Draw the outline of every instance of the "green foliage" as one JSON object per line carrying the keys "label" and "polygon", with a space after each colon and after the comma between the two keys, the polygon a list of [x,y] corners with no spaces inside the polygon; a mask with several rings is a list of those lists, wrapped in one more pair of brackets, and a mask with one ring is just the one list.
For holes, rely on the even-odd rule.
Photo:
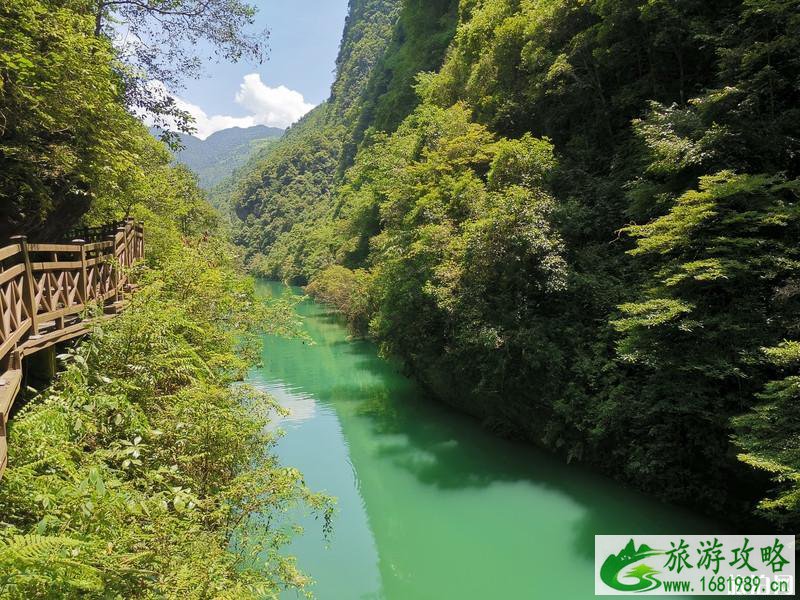
{"label": "green foliage", "polygon": [[[730,460],[730,417],[744,413],[733,420],[737,444],[746,450],[738,457],[749,465],[775,473],[780,480],[785,473],[770,447],[792,447],[794,434],[791,428],[769,431],[756,425],[775,406],[766,396],[780,384],[768,383],[775,375],[762,359],[762,347],[775,347],[796,331],[798,303],[791,290],[798,267],[798,174],[785,141],[793,127],[784,118],[795,111],[796,91],[778,82],[797,73],[797,64],[786,52],[800,23],[786,12],[787,7],[766,3],[754,12],[752,3],[742,2],[738,19],[714,38],[723,59],[714,86],[682,107],[652,104],[645,117],[634,122],[634,131],[642,143],[643,172],[629,188],[630,214],[645,223],[622,229],[637,241],[630,253],[643,283],[634,301],[621,305],[622,318],[615,322],[623,334],[619,341],[620,357],[636,365],[628,384],[637,389],[647,411],[631,420],[636,430],[659,421],[671,428],[658,428],[663,441],[658,447],[636,450],[635,461],[673,474],[683,468],[685,485],[699,496],[719,491],[736,496],[730,481],[745,481]],[[761,502],[758,513],[775,519],[783,528],[797,522],[797,505],[791,505],[792,483],[778,485],[777,498]],[[761,53],[758,49],[766,26],[771,27],[769,51]],[[754,85],[753,71],[760,72],[761,84]],[[787,405],[782,404],[787,420],[794,420]],[[657,455],[669,449],[669,461]]]}
{"label": "green foliage", "polygon": [[417,73],[436,70],[441,66],[445,51],[455,32],[458,2],[454,0],[441,0],[429,1],[414,0],[401,3],[397,20],[388,46],[371,72],[369,80],[358,108],[358,123],[342,155],[340,170],[351,166],[366,129],[373,128],[382,131],[394,131],[405,117],[409,115],[419,102],[414,89]]}
{"label": "green foliage", "polygon": [[630,254],[650,258],[653,262],[643,300],[620,306],[624,317],[615,324],[624,333],[618,349],[622,358],[641,365],[649,375],[639,389],[651,399],[649,410],[675,411],[663,402],[677,398],[687,398],[681,409],[682,431],[689,432],[693,441],[672,453],[687,462],[703,456],[708,464],[723,464],[727,453],[726,422],[719,416],[734,414],[749,404],[765,378],[758,359],[759,347],[785,335],[788,325],[782,310],[769,300],[773,290],[794,273],[800,264],[794,234],[798,227],[797,182],[787,183],[779,177],[755,176],[722,172],[701,178],[698,190],[690,190],[677,199],[671,211],[647,224],[626,228],[639,241]]}
{"label": "green foliage", "polygon": [[109,43],[92,35],[93,21],[80,2],[50,2],[46,0],[9,0],[0,7],[0,170],[0,239],[20,232],[48,237],[62,233],[79,219],[94,201],[123,193],[129,172],[135,169],[141,127],[126,111],[120,100],[124,91],[114,69],[114,54]]}
{"label": "green foliage", "polygon": [[[409,358],[414,368],[427,378],[437,371],[449,372],[456,382],[463,376],[476,385],[473,398],[486,394],[499,395],[531,378],[531,372],[515,373],[511,369],[521,355],[543,354],[536,362],[544,364],[551,333],[535,315],[538,306],[565,289],[566,272],[562,243],[552,226],[554,200],[541,185],[555,165],[550,144],[527,136],[521,140],[497,140],[482,126],[470,122],[466,108],[459,104],[447,110],[423,105],[390,136],[376,136],[371,146],[360,155],[340,195],[342,218],[337,227],[343,238],[339,253],[347,263],[362,260],[372,266],[373,281],[365,277],[371,298],[365,301],[360,287],[356,303],[335,302],[371,311],[350,322],[371,321],[372,332],[382,341],[384,351]],[[348,233],[363,236],[362,226],[372,215],[377,215],[380,232],[374,231],[367,258],[358,257],[364,246],[361,237],[346,238]],[[331,269],[312,280],[311,293],[330,287]],[[527,334],[521,337],[516,330],[524,322]]]}
{"label": "green foliage", "polygon": [[219,223],[219,216],[205,199],[197,184],[196,176],[184,166],[172,166],[170,153],[164,145],[151,137],[142,126],[137,131],[135,164],[126,174],[119,193],[96,199],[81,220],[86,224],[97,225],[115,221],[129,215],[148,223],[148,256],[154,261],[158,261],[166,250],[176,246],[180,236],[191,236],[214,230]]}
{"label": "green foliage", "polygon": [[306,288],[307,293],[320,301],[336,307],[345,317],[351,330],[360,335],[365,335],[368,330],[368,316],[372,314],[369,291],[371,282],[371,276],[367,271],[360,269],[353,271],[339,265],[333,265],[319,272],[313,281]]}
{"label": "green foliage", "polygon": [[[196,60],[183,52],[164,55],[160,52],[185,36],[194,40],[208,35],[233,58],[257,49],[257,41],[245,35],[239,36],[238,28],[252,17],[253,8],[238,2],[228,2],[221,11],[220,2],[180,2],[157,7],[134,2],[101,2],[33,0],[11,0],[0,5],[0,240],[18,233],[49,241],[67,233],[87,213],[122,216],[148,192],[149,166],[164,153],[126,106],[152,110],[163,118],[183,115],[135,66],[155,69],[154,76],[164,82],[169,76],[164,62],[184,60],[174,72],[185,76],[194,72]],[[141,34],[148,42],[116,50],[103,34],[103,22],[112,15],[125,21],[132,35]],[[183,11],[191,10],[191,19]]]}
{"label": "green foliage", "polygon": [[[330,113],[329,105],[325,104],[317,108],[287,132],[286,136],[271,149],[266,158],[238,182],[232,208],[244,222],[235,239],[251,248],[250,259],[254,272],[295,282],[303,280],[303,264],[308,261],[307,244],[298,242],[305,239],[312,224],[321,220],[329,206],[338,157],[342,147],[340,139],[344,131],[343,127],[324,124]],[[332,261],[323,257],[318,260],[317,269],[326,266]],[[266,254],[259,252],[261,248],[270,250]],[[301,229],[305,235],[298,235]]]}
{"label": "green foliage", "polygon": [[333,114],[332,122],[350,125],[357,116],[360,109],[360,100],[375,65],[382,55],[392,34],[392,30],[397,20],[400,4],[399,0],[350,0],[348,14],[336,64],[337,76],[332,88],[329,105]]}
{"label": "green foliage", "polygon": [[[184,134],[177,137],[183,148],[175,153],[177,162],[185,165],[197,174],[200,187],[207,191],[211,190],[232,174],[246,165],[253,156],[264,155],[269,149],[283,134],[283,130],[264,126],[256,126],[247,128],[236,127],[216,132],[204,140]],[[216,197],[212,193],[211,201]]]}
{"label": "green foliage", "polygon": [[[258,332],[263,323],[272,323],[274,333],[294,329],[283,304],[265,308],[255,298],[252,282],[233,273],[234,259],[225,245],[213,239],[176,246],[158,269],[143,269],[138,275],[142,287],[123,314],[98,326],[91,337],[63,358],[67,366],[54,386],[16,415],[11,424],[10,466],[0,487],[3,527],[0,531],[0,587],[8,598],[145,598],[276,597],[282,588],[302,588],[307,580],[281,552],[293,527],[283,516],[287,508],[304,503],[330,517],[328,501],[307,491],[297,470],[280,466],[272,452],[276,436],[265,427],[271,413],[278,409],[267,397],[247,387],[230,387],[258,357]],[[251,520],[252,513],[271,520],[266,529]]]}
{"label": "green foliage", "polygon": [[323,224],[333,210],[334,194],[340,176],[338,172],[345,155],[346,142],[354,135],[363,95],[374,67],[388,45],[398,14],[399,0],[352,0],[337,62],[337,78],[329,101],[317,108],[288,130],[286,134],[257,166],[245,168],[229,188],[233,190],[231,205],[242,224],[237,224],[237,241],[247,247],[250,266],[255,273],[295,283],[306,283],[310,275],[334,263],[328,231]]}
{"label": "green foliage", "polygon": [[769,382],[758,396],[760,402],[748,413],[734,419],[733,423],[736,433],[735,441],[743,451],[739,459],[757,469],[769,472],[777,486],[770,497],[761,501],[758,508],[762,514],[787,530],[796,530],[799,521],[800,509],[800,416],[798,410],[800,395],[800,377],[797,373],[797,368],[800,363],[800,344],[795,341],[787,341],[776,347],[764,349],[767,360],[779,368],[783,377]]}
{"label": "green foliage", "polygon": [[[762,348],[778,348],[798,335],[798,123],[800,27],[796,0],[601,0],[460,0],[454,35],[450,3],[403,1],[392,42],[374,69],[361,103],[349,104],[348,120],[357,117],[357,127],[329,128],[322,116],[303,125],[305,138],[337,149],[341,179],[330,175],[334,161],[291,160],[248,189],[240,216],[248,220],[244,241],[264,274],[311,282],[310,290],[345,310],[356,328],[364,327],[441,397],[481,417],[489,426],[594,464],[660,497],[742,516],[756,508],[786,528],[797,522],[793,367],[765,362]],[[277,179],[290,164],[304,164],[301,180],[321,182],[304,190]],[[777,477],[771,490],[752,466]],[[332,99],[349,79],[341,71]],[[409,98],[410,81],[415,78],[418,99]],[[778,413],[789,421],[775,428]]]}
{"label": "green foliage", "polygon": [[[0,7],[0,236],[19,232],[52,240],[80,221],[91,226],[131,215],[145,221],[146,262],[130,273],[140,286],[125,312],[111,320],[99,320],[91,336],[60,357],[65,364],[54,385],[20,409],[9,426],[9,464],[0,487],[0,588],[3,598],[277,598],[284,589],[302,591],[308,580],[283,551],[295,528],[285,515],[298,504],[317,512],[327,532],[333,510],[329,498],[310,493],[297,470],[279,465],[273,451],[276,435],[266,426],[279,407],[261,393],[237,384],[258,358],[261,333],[298,334],[300,329],[288,298],[264,305],[256,299],[253,282],[241,275],[241,259],[218,234],[220,218],[203,197],[194,175],[186,167],[172,165],[172,155],[125,108],[131,92],[116,53],[95,29],[111,9],[109,3],[10,1]],[[226,4],[233,10],[213,27],[224,27],[251,14],[245,4]],[[137,11],[159,8],[120,2],[113,9],[135,20]],[[193,3],[178,3],[160,10],[179,10]],[[204,2],[201,11],[220,6]]]}

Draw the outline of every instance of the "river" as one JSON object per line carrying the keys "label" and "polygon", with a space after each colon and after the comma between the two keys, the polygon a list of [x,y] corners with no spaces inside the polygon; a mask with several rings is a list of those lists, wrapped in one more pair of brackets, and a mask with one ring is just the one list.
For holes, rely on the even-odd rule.
{"label": "river", "polygon": [[[340,319],[331,310],[307,300],[298,306],[314,344],[271,337],[265,339],[264,366],[250,374],[250,383],[273,394],[292,413],[278,424],[286,432],[276,448],[283,463],[301,469],[310,488],[338,497],[333,536],[325,543],[319,523],[306,519],[306,533],[293,541],[287,551],[297,556],[299,567],[316,581],[311,589],[320,600],[475,600],[502,599],[581,600],[594,598],[594,534],[661,533],[707,533],[718,529],[697,516],[657,502],[609,480],[530,447],[496,438],[482,429],[476,421],[432,401],[392,364],[378,357],[374,344],[350,340]],[[259,291],[266,297],[286,291],[279,283],[259,282]]]}

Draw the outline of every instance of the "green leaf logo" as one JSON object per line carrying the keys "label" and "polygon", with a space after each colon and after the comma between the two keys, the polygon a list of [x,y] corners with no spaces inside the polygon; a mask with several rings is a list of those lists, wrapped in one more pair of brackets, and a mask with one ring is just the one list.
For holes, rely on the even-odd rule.
{"label": "green leaf logo", "polygon": [[[637,550],[632,538],[625,547],[616,555],[609,555],[600,568],[600,578],[608,586],[618,591],[637,592],[644,592],[653,590],[661,586],[661,581],[655,576],[660,572],[646,563],[641,561],[651,556],[662,555],[665,551],[653,549],[643,544]],[[620,581],[621,577],[626,581]]]}

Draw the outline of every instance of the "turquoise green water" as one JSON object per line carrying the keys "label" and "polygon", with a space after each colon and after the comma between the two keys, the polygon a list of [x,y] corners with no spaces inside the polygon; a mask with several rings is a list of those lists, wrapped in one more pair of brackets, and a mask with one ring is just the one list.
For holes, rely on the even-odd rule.
{"label": "turquoise green water", "polygon": [[[264,366],[251,374],[250,383],[273,394],[292,413],[278,424],[286,432],[277,449],[283,462],[301,469],[310,487],[336,496],[339,504],[331,540],[324,542],[318,522],[306,522],[306,534],[295,539],[288,551],[298,557],[299,566],[315,580],[312,590],[320,600],[386,599],[391,600],[469,600],[510,599],[577,600],[594,598],[593,550],[595,534],[658,533],[704,533],[719,530],[698,517],[655,502],[617,484],[524,445],[498,439],[483,431],[476,422],[425,398],[421,390],[380,357],[371,343],[350,340],[338,317],[317,303],[305,302],[298,307],[314,344],[269,337],[265,341]],[[265,296],[282,292],[282,286],[264,281],[258,285]]]}

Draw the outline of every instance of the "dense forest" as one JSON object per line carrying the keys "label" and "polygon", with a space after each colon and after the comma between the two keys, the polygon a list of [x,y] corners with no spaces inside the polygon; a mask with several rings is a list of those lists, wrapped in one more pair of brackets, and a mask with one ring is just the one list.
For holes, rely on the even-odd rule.
{"label": "dense forest", "polygon": [[[283,135],[283,129],[263,126],[254,126],[246,128],[237,127],[216,132],[202,140],[192,135],[176,133],[178,147],[174,153],[177,162],[185,165],[197,175],[199,186],[205,190],[211,190],[225,179],[244,166],[252,156],[258,155]],[[154,135],[158,136],[162,132],[154,131]]]}
{"label": "dense forest", "polygon": [[[303,506],[328,526],[332,510],[330,498],[310,493],[297,469],[279,464],[273,450],[278,435],[266,426],[280,408],[262,393],[239,384],[245,372],[259,361],[261,334],[301,335],[289,300],[278,300],[266,305],[256,297],[252,279],[244,275],[238,251],[220,230],[221,217],[211,208],[188,168],[174,165],[172,153],[136,117],[136,106],[148,105],[164,117],[176,117],[175,109],[130,77],[157,63],[158,56],[125,57],[102,27],[106,18],[141,24],[150,18],[143,4],[94,4],[79,0],[11,0],[0,3],[0,248],[13,233],[51,242],[63,239],[75,225],[99,225],[131,216],[145,222],[146,261],[128,274],[139,286],[125,312],[111,320],[97,320],[90,336],[61,350],[59,374],[50,386],[39,390],[25,389],[9,426],[9,464],[0,483],[0,591],[2,598],[275,598],[285,589],[302,590],[310,581],[283,550],[296,527],[286,511]],[[245,5],[226,0],[224,18],[215,13],[221,4],[205,0],[192,23],[225,45],[217,25],[234,34],[252,12]],[[177,16],[161,7],[156,32]],[[173,9],[184,14],[188,5],[172,2]],[[3,320],[10,310],[4,287]],[[268,523],[250,520],[258,512]],[[180,13],[181,31],[190,31]]]}
{"label": "dense forest", "polygon": [[356,333],[371,335],[440,398],[473,414],[500,434],[524,438],[573,460],[584,461],[661,498],[729,516],[767,518],[786,531],[800,524],[799,267],[800,4],[795,0],[552,0],[547,2],[510,0],[352,0],[331,98],[294,127],[272,150],[227,184],[253,271],[307,286],[310,292],[342,309]]}
{"label": "dense forest", "polygon": [[[25,389],[8,428],[8,465],[0,483],[0,596],[16,598],[270,598],[309,592],[310,580],[286,552],[302,514],[330,533],[335,501],[308,488],[301,473],[276,458],[275,400],[241,382],[258,361],[264,334],[298,337],[311,348],[290,295],[263,303],[246,271],[297,285],[342,312],[354,336],[371,337],[434,397],[474,416],[491,432],[548,449],[566,462],[580,462],[662,500],[694,507],[750,530],[796,531],[800,517],[800,0],[351,0],[330,97],[273,142],[229,145],[200,188],[196,174],[175,161],[176,143],[192,132],[192,120],[167,92],[203,68],[198,47],[224,61],[264,59],[265,34],[249,34],[256,8],[240,0],[5,0],[0,5],[0,248],[16,233],[35,241],[66,239],[76,226],[94,226],[130,217],[146,222],[146,259],[128,273],[137,286],[122,314],[95,322],[91,335],[60,348],[59,373],[46,389]],[[397,454],[398,445],[364,449],[412,463],[433,445],[440,455],[470,454],[444,430]],[[476,485],[476,473],[451,461],[438,466],[454,477],[440,485]],[[596,521],[564,515],[583,538],[594,538]],[[478,484],[520,483],[517,467]],[[583,511],[589,492],[575,494],[573,512]],[[385,406],[352,409],[353,420]],[[134,42],[121,44],[117,32],[124,25]],[[383,471],[376,468],[370,485],[381,488]]]}

